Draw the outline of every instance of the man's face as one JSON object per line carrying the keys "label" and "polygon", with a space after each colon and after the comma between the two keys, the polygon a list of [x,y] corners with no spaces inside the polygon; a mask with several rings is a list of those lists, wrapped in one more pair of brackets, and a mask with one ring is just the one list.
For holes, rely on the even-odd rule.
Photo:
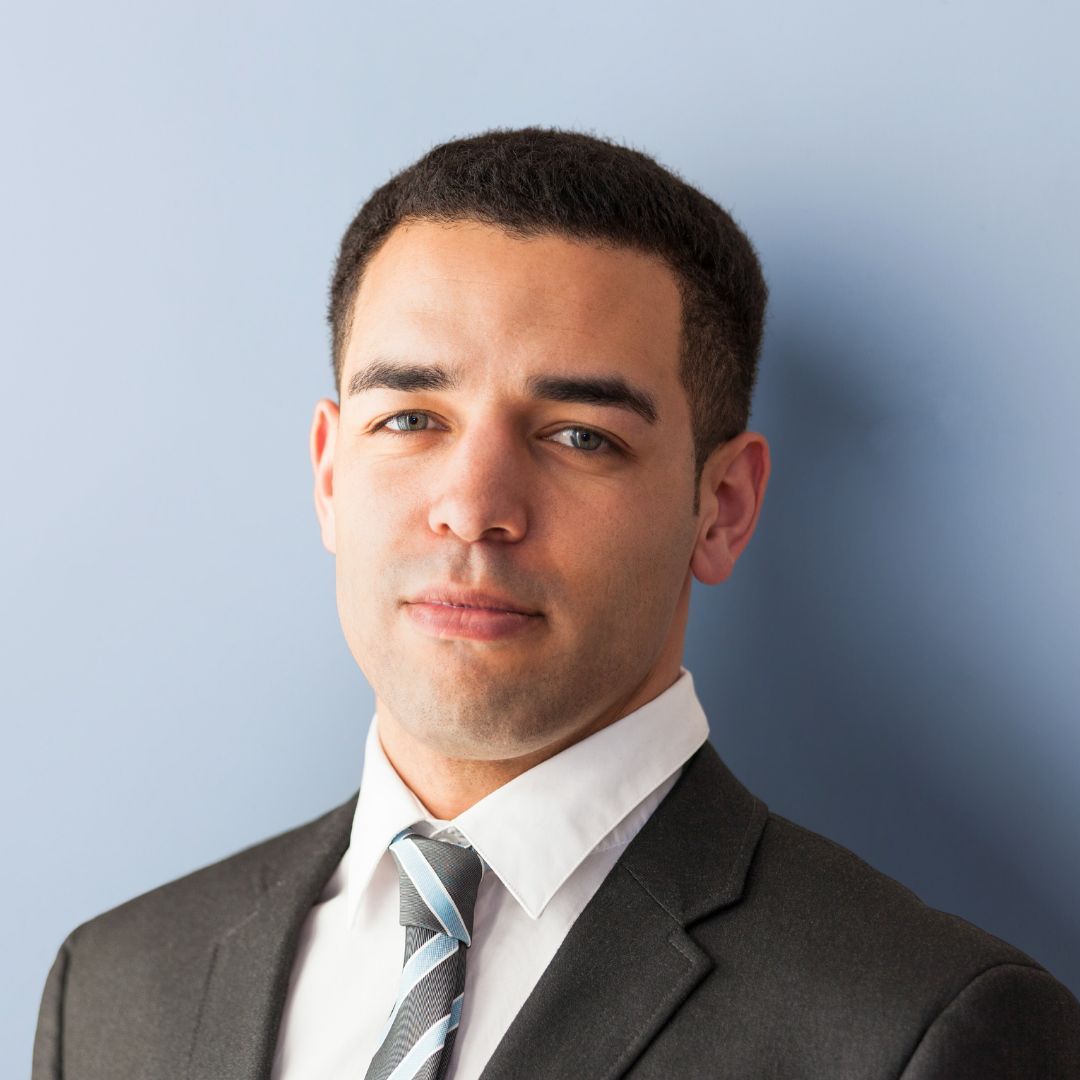
{"label": "man's face", "polygon": [[679,377],[681,303],[674,273],[661,261],[637,252],[547,236],[522,241],[484,224],[418,222],[397,227],[368,265],[359,291],[342,376],[340,413],[329,400],[318,403],[312,437],[322,423],[327,434],[323,536],[336,557],[338,610],[349,648],[377,695],[377,709],[431,749],[459,759],[508,759],[574,741],[666,688],[678,673],[696,535],[691,412]]}

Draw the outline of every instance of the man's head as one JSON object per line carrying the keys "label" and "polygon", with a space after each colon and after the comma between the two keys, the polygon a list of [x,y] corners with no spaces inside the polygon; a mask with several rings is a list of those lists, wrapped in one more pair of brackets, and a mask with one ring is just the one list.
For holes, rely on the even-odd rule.
{"label": "man's head", "polygon": [[709,583],[724,580],[754,530],[768,474],[767,444],[746,430],[766,291],[751,246],[721,209],[641,154],[579,134],[528,129],[493,133],[439,147],[373,194],[345,234],[333,282],[330,311],[339,402],[318,402],[310,438],[323,543],[337,556],[339,613],[350,649],[378,695],[380,721],[449,758],[494,760],[547,756],[660,693],[678,674],[692,574]]}
{"label": "man's head", "polygon": [[526,128],[499,130],[441,144],[374,191],[343,235],[331,286],[329,307],[334,381],[340,397],[344,356],[350,339],[356,293],[369,260],[397,225],[412,218],[437,221],[474,220],[496,225],[519,237],[553,234],[657,255],[673,268],[681,297],[680,375],[692,407],[697,470],[715,446],[744,430],[748,424],[768,292],[752,244],[722,207],[644,154],[579,132]]}

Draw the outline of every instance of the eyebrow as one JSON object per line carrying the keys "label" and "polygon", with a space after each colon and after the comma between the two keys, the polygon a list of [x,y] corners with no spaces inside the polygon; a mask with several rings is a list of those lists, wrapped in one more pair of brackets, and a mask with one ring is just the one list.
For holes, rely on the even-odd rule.
{"label": "eyebrow", "polygon": [[[532,376],[527,382],[529,393],[542,400],[621,408],[635,413],[651,424],[657,424],[659,413],[654,397],[643,389],[632,384],[621,375],[614,374],[603,376]],[[382,360],[376,360],[353,375],[348,384],[347,397],[372,389],[387,389],[403,392],[444,391],[453,389],[461,383],[459,373],[437,365],[413,364]]]}
{"label": "eyebrow", "polygon": [[441,391],[454,388],[459,380],[456,374],[436,365],[406,364],[377,360],[352,375],[348,385],[347,397],[372,389],[387,389],[404,392]]}
{"label": "eyebrow", "polygon": [[535,396],[546,400],[623,408],[635,413],[651,424],[656,424],[659,414],[654,398],[646,391],[633,385],[620,375],[588,377],[534,376],[528,380],[529,389]]}

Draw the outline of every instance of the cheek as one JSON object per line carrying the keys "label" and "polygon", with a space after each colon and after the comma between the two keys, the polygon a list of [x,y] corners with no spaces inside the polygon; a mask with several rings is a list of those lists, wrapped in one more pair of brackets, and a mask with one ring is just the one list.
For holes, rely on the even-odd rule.
{"label": "cheek", "polygon": [[564,509],[556,523],[559,555],[558,564],[563,575],[574,580],[581,593],[615,600],[659,592],[666,593],[679,586],[687,570],[694,528],[690,502],[679,503],[670,491],[641,488],[632,500],[627,499],[625,490],[611,493],[611,498],[593,498],[584,506]]}
{"label": "cheek", "polygon": [[393,589],[395,565],[402,550],[402,541],[409,529],[408,523],[415,517],[407,502],[387,484],[380,485],[377,478],[355,469],[338,478],[335,494],[335,524],[337,539],[337,576],[339,597],[347,603],[347,617],[356,624],[376,616],[378,606],[372,600]]}
{"label": "cheek", "polygon": [[414,485],[401,482],[401,478],[388,470],[354,465],[338,475],[335,490],[335,508],[338,531],[344,534],[347,547],[353,555],[372,553],[392,544],[415,526],[421,512]]}

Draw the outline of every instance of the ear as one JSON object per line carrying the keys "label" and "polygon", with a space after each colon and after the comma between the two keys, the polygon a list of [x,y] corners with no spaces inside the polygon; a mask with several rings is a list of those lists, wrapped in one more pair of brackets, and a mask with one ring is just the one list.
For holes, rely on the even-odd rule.
{"label": "ear", "polygon": [[764,436],[754,432],[744,432],[715,449],[706,461],[699,484],[698,532],[690,564],[694,576],[704,584],[718,584],[729,577],[739,556],[749,542],[757,523],[770,472],[769,446]]}
{"label": "ear", "polygon": [[310,452],[314,473],[314,502],[324,545],[331,554],[336,554],[336,534],[333,498],[334,486],[334,454],[339,418],[339,406],[329,399],[322,399],[316,405],[310,435]]}

